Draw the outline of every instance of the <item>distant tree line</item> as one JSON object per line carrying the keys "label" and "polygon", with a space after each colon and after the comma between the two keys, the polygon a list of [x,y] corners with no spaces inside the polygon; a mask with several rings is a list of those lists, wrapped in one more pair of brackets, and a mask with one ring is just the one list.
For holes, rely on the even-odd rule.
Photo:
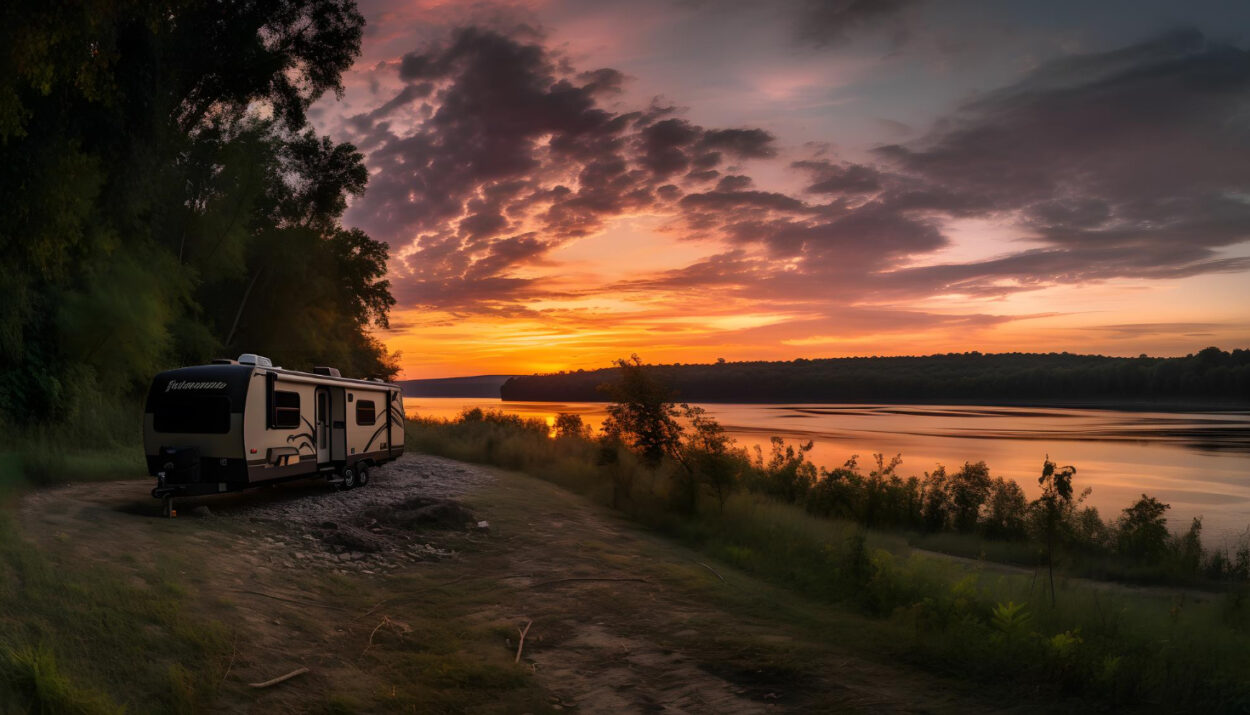
{"label": "distant tree line", "polygon": [[310,105],[326,93],[341,91],[341,76],[359,54],[363,22],[353,0],[306,0],[51,2],[19,0],[0,7],[0,423],[23,426],[64,424],[110,404],[131,403],[149,378],[160,369],[246,352],[267,354],[286,367],[336,364],[345,374],[391,376],[396,362],[366,328],[385,324],[393,302],[385,276],[387,246],[339,223],[349,197],[363,192],[368,176],[357,149],[316,134],[307,121]]}
{"label": "distant tree line", "polygon": [[[1223,404],[1242,405],[1250,403],[1250,350],[1237,349],[1230,352],[1211,347],[1181,358],[1146,357],[1127,358],[1061,353],[1038,354],[1024,353],[984,354],[974,352],[916,357],[875,357],[796,360],[785,362],[721,362],[714,364],[650,366],[657,378],[673,388],[678,399],[693,402],[913,402],[956,401],[985,403]],[[516,401],[604,401],[599,385],[620,380],[620,366],[597,370],[514,377],[501,386],[501,398]]]}

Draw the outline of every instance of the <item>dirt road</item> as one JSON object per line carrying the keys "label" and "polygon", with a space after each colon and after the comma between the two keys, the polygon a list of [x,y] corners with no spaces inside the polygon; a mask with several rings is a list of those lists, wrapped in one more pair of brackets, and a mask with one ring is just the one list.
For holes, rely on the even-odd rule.
{"label": "dirt road", "polygon": [[[339,493],[320,483],[305,483],[179,504],[179,518],[162,520],[145,480],[76,485],[31,495],[20,508],[23,530],[46,547],[136,573],[156,567],[173,568],[193,593],[204,617],[220,620],[232,631],[232,653],[225,664],[215,709],[224,712],[536,711],[574,709],[581,712],[936,711],[982,711],[996,709],[949,682],[863,657],[840,645],[853,634],[855,618],[798,599],[647,533],[570,493],[531,477],[412,454],[374,473],[370,486]],[[299,668],[309,672],[266,689],[248,687]]]}

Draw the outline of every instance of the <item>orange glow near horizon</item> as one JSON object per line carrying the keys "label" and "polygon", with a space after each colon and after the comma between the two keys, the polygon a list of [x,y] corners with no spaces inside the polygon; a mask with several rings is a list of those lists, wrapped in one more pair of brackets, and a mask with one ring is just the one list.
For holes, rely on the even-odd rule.
{"label": "orange glow near horizon", "polygon": [[[855,306],[851,308],[914,311],[946,316],[991,315],[1003,318],[990,324],[868,325],[825,316],[818,301],[775,300],[735,296],[732,290],[690,291],[659,288],[623,293],[607,287],[614,282],[649,277],[665,265],[663,247],[672,238],[650,232],[654,222],[628,218],[596,235],[568,245],[555,254],[569,260],[526,267],[530,273],[559,284],[570,298],[536,298],[523,304],[528,314],[501,316],[396,308],[391,319],[398,328],[377,334],[392,351],[400,351],[402,380],[492,374],[526,374],[600,368],[635,352],[650,363],[709,363],[721,358],[731,361],[890,355],[914,355],[953,352],[1073,352],[1115,355],[1185,355],[1212,344],[1228,349],[1250,345],[1250,309],[1239,298],[1245,287],[1243,275],[1204,276],[1170,281],[1117,280],[1071,286],[1054,286],[986,300],[957,296],[932,297],[913,305]],[[686,264],[710,248],[698,243],[676,242],[677,265]],[[988,252],[986,246],[954,245],[950,252],[961,257]],[[975,237],[962,236],[962,241],[992,241],[989,231],[979,231]]]}

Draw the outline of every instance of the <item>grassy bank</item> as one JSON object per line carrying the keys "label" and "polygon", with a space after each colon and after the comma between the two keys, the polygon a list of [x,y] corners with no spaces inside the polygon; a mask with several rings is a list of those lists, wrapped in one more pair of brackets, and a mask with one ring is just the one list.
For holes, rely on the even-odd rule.
{"label": "grassy bank", "polygon": [[188,565],[166,555],[151,567],[137,568],[129,575],[75,558],[71,548],[46,550],[23,538],[9,513],[0,512],[0,703],[3,711],[60,713],[191,712],[204,705],[219,683],[231,645],[225,627],[193,614],[192,596],[177,573]]}
{"label": "grassy bank", "polygon": [[224,626],[198,615],[193,593],[181,573],[189,565],[169,553],[142,567],[134,558],[122,555],[129,568],[121,570],[98,563],[62,533],[50,546],[39,546],[19,530],[14,510],[18,497],[34,489],[74,481],[102,481],[143,475],[142,452],[131,423],[98,419],[94,425],[75,424],[80,431],[70,440],[67,427],[54,432],[24,431],[0,448],[0,712],[83,713],[158,712],[193,712],[202,709],[217,688],[230,651],[230,639]]}
{"label": "grassy bank", "polygon": [[1055,603],[1051,606],[1045,573],[1015,573],[985,564],[970,566],[913,552],[904,534],[867,528],[846,519],[817,517],[804,507],[746,488],[728,493],[723,500],[706,490],[694,511],[674,508],[674,494],[682,491],[680,471],[670,465],[648,468],[628,450],[609,453],[600,442],[575,433],[551,438],[545,424],[502,415],[476,414],[457,421],[414,420],[409,426],[409,448],[527,472],[618,508],[629,517],[727,563],[838,607],[862,613],[910,635],[911,641],[898,647],[900,655],[933,670],[988,683],[1010,681],[1035,692],[1091,698],[1119,707],[1201,710],[1233,710],[1250,707],[1250,686],[1243,677],[1250,665],[1250,598],[1242,587],[1220,594],[1167,593],[1079,582],[1059,571]]}

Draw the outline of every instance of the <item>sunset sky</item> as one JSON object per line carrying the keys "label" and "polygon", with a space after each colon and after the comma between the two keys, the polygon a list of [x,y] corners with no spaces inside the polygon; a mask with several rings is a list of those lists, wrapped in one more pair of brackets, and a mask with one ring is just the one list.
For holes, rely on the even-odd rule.
{"label": "sunset sky", "polygon": [[547,2],[462,3],[361,0],[368,27],[362,56],[347,77],[344,97],[321,101],[312,112],[319,129],[361,148],[371,173],[369,189],[350,206],[345,221],[390,244],[392,289],[398,302],[382,340],[402,354],[403,378],[595,368],[635,351],[650,363],[967,351],[1058,351],[1174,355],[1208,346],[1250,347],[1250,2],[985,2],[937,0]]}

